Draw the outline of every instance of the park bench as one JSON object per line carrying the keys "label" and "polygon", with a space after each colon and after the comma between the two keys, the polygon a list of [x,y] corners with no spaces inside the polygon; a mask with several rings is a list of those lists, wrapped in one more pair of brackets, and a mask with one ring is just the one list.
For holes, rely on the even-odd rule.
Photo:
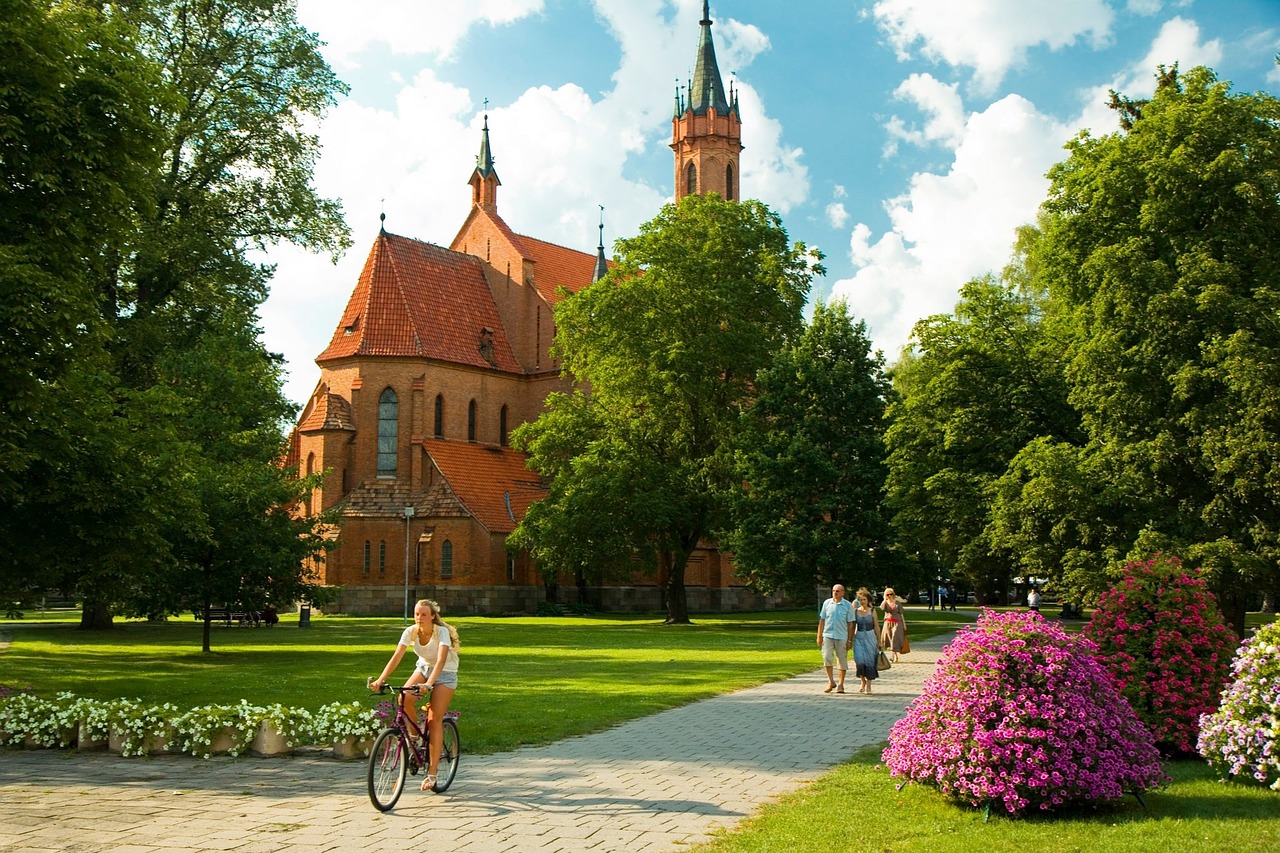
{"label": "park bench", "polygon": [[[209,615],[211,622],[219,622],[229,627],[233,622],[241,626],[248,624],[258,627],[262,620],[261,612],[255,611],[234,610],[225,608],[210,608]],[[200,621],[204,618],[200,611],[193,611],[196,620]]]}

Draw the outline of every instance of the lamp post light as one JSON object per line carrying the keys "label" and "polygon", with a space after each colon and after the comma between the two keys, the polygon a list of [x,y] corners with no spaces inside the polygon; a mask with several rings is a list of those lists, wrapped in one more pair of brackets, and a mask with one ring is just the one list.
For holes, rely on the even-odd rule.
{"label": "lamp post light", "polygon": [[404,567],[404,624],[408,625],[409,617],[409,530],[410,520],[414,517],[415,511],[413,506],[408,505],[403,508],[403,515],[405,522]]}

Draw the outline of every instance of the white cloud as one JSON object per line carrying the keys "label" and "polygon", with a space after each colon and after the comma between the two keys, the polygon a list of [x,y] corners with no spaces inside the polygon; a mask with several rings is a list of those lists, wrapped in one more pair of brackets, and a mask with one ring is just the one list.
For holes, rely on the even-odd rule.
{"label": "white cloud", "polygon": [[1135,99],[1152,94],[1156,65],[1215,65],[1223,53],[1219,41],[1201,42],[1197,24],[1175,17],[1162,26],[1145,55],[1120,71],[1110,82],[1080,91],[1080,113],[1064,121],[1045,115],[1024,98],[1012,94],[967,117],[961,129],[952,162],[946,174],[921,172],[914,175],[905,194],[885,202],[891,228],[877,238],[866,224],[858,223],[850,234],[850,258],[857,269],[853,276],[833,283],[832,296],[846,298],[855,314],[867,320],[875,343],[892,359],[907,342],[914,322],[926,316],[953,310],[959,287],[968,279],[1001,269],[1010,257],[1016,227],[1033,221],[1047,190],[1046,170],[1066,157],[1062,145],[1084,127],[1097,136],[1118,130],[1116,115],[1107,106],[1109,88]]}
{"label": "white cloud", "polygon": [[892,154],[896,149],[896,141],[900,140],[919,146],[937,142],[952,146],[960,142],[964,131],[965,117],[963,103],[958,91],[958,84],[945,84],[926,73],[914,73],[894,91],[894,98],[912,103],[927,115],[927,120],[923,128],[909,127],[904,120],[897,116],[892,116],[886,123],[890,141],[885,154]]}
{"label": "white cloud", "polygon": [[394,54],[434,54],[443,59],[450,56],[454,47],[472,26],[481,23],[504,25],[542,11],[546,0],[379,0],[376,6],[344,0],[298,0],[298,19],[309,29],[318,33],[327,44],[326,56],[337,69],[358,66],[358,54],[373,45],[384,45]]}
{"label": "white cloud", "polygon": [[828,223],[831,227],[838,229],[844,228],[848,221],[850,216],[844,204],[837,202],[833,202],[826,207],[825,212]]}
{"label": "white cloud", "polygon": [[1092,87],[1081,93],[1082,112],[1075,126],[1088,129],[1095,137],[1118,130],[1117,115],[1107,106],[1110,97],[1109,91],[1113,90],[1132,100],[1147,98],[1153,94],[1158,66],[1172,67],[1176,63],[1183,71],[1199,65],[1215,67],[1222,61],[1223,49],[1219,39],[1201,43],[1199,27],[1195,22],[1176,17],[1163,24],[1146,54],[1119,73],[1108,83]]}
{"label": "white cloud", "polygon": [[918,42],[923,55],[931,60],[973,70],[979,91],[993,91],[1008,70],[1024,62],[1028,48],[1042,44],[1052,49],[1062,48],[1084,38],[1095,44],[1103,44],[1109,38],[1113,12],[1105,0],[971,0],[961,2],[939,2],[935,0],[878,0],[871,11],[876,23],[883,29],[902,60],[907,60]]}
{"label": "white cloud", "polygon": [[1061,144],[1071,135],[1068,127],[1038,112],[1029,101],[1012,94],[967,119],[949,171],[945,174],[917,173],[905,194],[885,202],[892,228],[877,239],[863,222],[850,233],[850,257],[858,269],[852,277],[834,283],[831,296],[846,298],[854,314],[866,320],[877,345],[892,359],[907,341],[913,324],[922,317],[952,310],[960,284],[1000,267],[1009,259],[1016,226],[1032,221],[1047,189],[1046,168],[1062,157]]}

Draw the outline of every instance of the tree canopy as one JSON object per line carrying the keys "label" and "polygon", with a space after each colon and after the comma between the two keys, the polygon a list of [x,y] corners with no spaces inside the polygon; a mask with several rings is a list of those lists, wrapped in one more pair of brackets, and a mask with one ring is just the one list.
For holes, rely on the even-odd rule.
{"label": "tree canopy", "polygon": [[549,480],[549,497],[532,507],[511,538],[512,547],[527,547],[547,572],[579,570],[597,548],[601,567],[658,571],[670,622],[688,622],[685,570],[690,553],[711,534],[727,527],[728,495],[734,484],[734,451],[741,411],[749,404],[755,375],[802,326],[801,313],[819,257],[801,244],[791,245],[778,217],[757,201],[738,203],[709,196],[690,196],[666,207],[633,238],[619,240],[615,266],[604,279],[562,301],[556,311],[556,351],[577,386],[572,393],[550,396],[544,415],[516,432],[515,442],[530,453],[532,466]]}
{"label": "tree canopy", "polygon": [[905,561],[899,558],[882,504],[885,475],[884,416],[891,392],[881,355],[872,351],[865,323],[853,321],[844,302],[819,303],[801,335],[790,341],[756,377],[753,402],[744,414],[738,442],[738,479],[745,484],[736,500],[731,529],[722,537],[734,554],[736,574],[754,588],[766,593],[787,592],[809,599],[815,585],[857,581],[868,585],[905,584]]}
{"label": "tree canopy", "polygon": [[[0,356],[16,378],[0,416],[22,422],[0,472],[0,537],[16,556],[5,579],[10,587],[59,588],[84,600],[86,626],[106,626],[113,613],[155,615],[190,606],[193,589],[211,587],[226,605],[273,588],[284,605],[304,581],[302,556],[316,549],[315,520],[285,524],[286,509],[307,487],[279,465],[285,450],[283,428],[295,411],[281,391],[280,359],[261,347],[258,314],[272,270],[252,260],[249,251],[283,240],[316,250],[338,251],[349,241],[338,205],[315,194],[310,179],[318,149],[314,123],[345,89],[320,57],[317,38],[298,24],[292,0],[143,0],[119,4],[4,0],[0,132],[6,196],[0,225],[0,273],[6,288],[5,312],[24,333],[5,340]],[[237,585],[191,583],[192,575],[212,565],[232,577],[247,559],[262,565]]]}
{"label": "tree canopy", "polygon": [[[1055,579],[1067,595],[1091,598],[1110,585],[1123,562],[1159,551],[1181,555],[1206,574],[1238,633],[1243,627],[1243,594],[1277,582],[1280,452],[1280,224],[1280,101],[1264,93],[1239,94],[1204,67],[1183,73],[1161,67],[1154,96],[1138,102],[1114,95],[1122,130],[1096,138],[1084,132],[1068,144],[1069,156],[1050,171],[1051,187],[1037,227],[1024,230],[1014,288],[1034,309],[1014,326],[997,324],[980,337],[995,346],[1006,329],[1023,328],[1032,338],[987,362],[953,355],[953,331],[975,304],[971,285],[954,317],[935,318],[916,328],[917,355],[906,364],[904,401],[890,430],[890,488],[900,526],[908,535],[940,542],[957,565],[1004,561]],[[1019,373],[1036,380],[1020,394],[1003,379]],[[941,388],[969,389],[959,406],[936,394]],[[1049,408],[1023,405],[1039,396]]]}

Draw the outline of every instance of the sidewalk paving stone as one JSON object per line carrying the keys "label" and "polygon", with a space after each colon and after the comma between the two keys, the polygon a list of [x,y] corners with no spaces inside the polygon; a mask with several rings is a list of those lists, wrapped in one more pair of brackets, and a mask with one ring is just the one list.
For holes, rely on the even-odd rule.
{"label": "sidewalk paving stone", "polygon": [[496,755],[464,756],[457,779],[445,795],[421,794],[413,777],[393,813],[379,814],[367,800],[364,762],[344,762],[305,754],[287,758],[194,759],[185,755],[129,759],[98,753],[0,749],[0,798],[5,812],[0,851],[74,850],[155,853],[179,849],[263,853],[304,848],[310,852],[411,849],[429,839],[430,847],[463,853],[489,851],[671,851],[709,839],[714,831],[734,826],[766,802],[810,782],[863,746],[880,742],[920,689],[949,636],[913,642],[912,653],[877,680],[871,696],[857,694],[857,679],[850,676],[845,695],[821,693],[827,681],[822,670],[686,705],[591,735]]}

